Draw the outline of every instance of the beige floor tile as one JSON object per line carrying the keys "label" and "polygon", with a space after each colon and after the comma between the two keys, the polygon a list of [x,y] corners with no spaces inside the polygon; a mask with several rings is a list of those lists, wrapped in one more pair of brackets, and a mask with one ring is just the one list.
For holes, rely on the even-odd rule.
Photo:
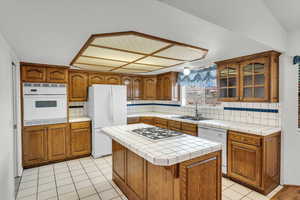
{"label": "beige floor tile", "polygon": [[85,181],[77,182],[76,181],[75,186],[78,191],[79,189],[87,187],[92,186],[92,183],[88,180],[83,180]]}
{"label": "beige floor tile", "polygon": [[77,176],[75,176],[73,177],[73,181],[76,182],[80,182],[84,180],[87,180],[88,178],[89,177],[85,174],[81,174]]}
{"label": "beige floor tile", "polygon": [[91,186],[83,188],[77,190],[79,197],[82,198],[90,196],[97,193],[93,186],[91,184]]}
{"label": "beige floor tile", "polygon": [[33,187],[37,187],[37,180],[32,180],[34,181],[22,182],[20,183],[19,190],[22,190]]}
{"label": "beige floor tile", "polygon": [[59,187],[65,185],[72,184],[73,182],[74,181],[70,178],[66,178],[64,179],[60,179],[56,180],[56,184],[58,188]]}
{"label": "beige floor tile", "polygon": [[83,198],[81,199],[84,200],[101,200],[99,196],[97,195],[99,194],[94,194],[94,195]]}
{"label": "beige floor tile", "polygon": [[83,169],[79,169],[77,170],[71,171],[71,175],[74,176],[76,176],[80,175],[85,174],[85,171]]}
{"label": "beige floor tile", "polygon": [[38,191],[39,193],[45,191],[50,190],[56,188],[56,186],[55,182],[49,182],[51,183],[43,184],[38,186]]}
{"label": "beige floor tile", "polygon": [[36,200],[37,198],[37,194],[33,194],[35,195],[32,195],[24,197],[18,197],[17,200]]}
{"label": "beige floor tile", "polygon": [[55,182],[55,180],[54,176],[49,176],[51,177],[46,177],[40,178],[38,179],[38,183],[39,185],[44,184],[51,182]]}
{"label": "beige floor tile", "polygon": [[75,186],[72,182],[72,184],[60,186],[61,187],[57,187],[57,191],[59,195],[66,194],[64,193],[76,192],[75,187]]}
{"label": "beige floor tile", "polygon": [[222,200],[232,200],[223,195],[222,198]]}
{"label": "beige floor tile", "polygon": [[240,200],[253,200],[247,197],[244,197]]}
{"label": "beige floor tile", "polygon": [[117,192],[113,189],[109,189],[111,190],[107,190],[105,191],[100,193],[100,195],[102,199],[103,200],[110,200],[119,196]]}
{"label": "beige floor tile", "polygon": [[103,183],[101,182],[106,181],[106,178],[105,177],[101,175],[102,176],[95,177],[91,177],[91,179],[90,179],[93,184]]}
{"label": "beige floor tile", "polygon": [[50,176],[54,176],[54,172],[53,171],[49,171],[47,172],[39,173],[39,178],[50,177]]}
{"label": "beige floor tile", "polygon": [[38,200],[46,200],[50,198],[57,197],[57,193],[56,189],[52,189],[52,190],[45,191],[43,192],[39,192],[38,195]]}
{"label": "beige floor tile", "polygon": [[97,177],[102,176],[102,173],[101,172],[97,170],[98,171],[88,172],[87,175],[91,178],[93,178]]}
{"label": "beige floor tile", "polygon": [[234,183],[234,182],[226,178],[222,178],[222,185],[223,185],[227,187],[231,186],[236,183]]}
{"label": "beige floor tile", "polygon": [[247,197],[253,200],[269,200],[269,198],[268,197],[254,191],[253,191],[247,195]]}
{"label": "beige floor tile", "polygon": [[56,180],[68,178],[71,178],[71,174],[68,172],[66,173],[61,173],[55,174],[55,178]]}
{"label": "beige floor tile", "polygon": [[21,183],[32,181],[37,180],[38,179],[38,175],[36,174],[32,175],[23,176],[21,179]]}
{"label": "beige floor tile", "polygon": [[101,192],[112,189],[113,188],[111,184],[105,180],[102,181],[96,184],[94,184],[95,187],[98,192]]}
{"label": "beige floor tile", "polygon": [[59,200],[79,200],[78,194],[75,192],[71,192],[69,193],[64,194],[60,195],[59,196]]}
{"label": "beige floor tile", "polygon": [[222,194],[223,195],[232,200],[239,200],[245,195],[239,194],[241,193],[235,192],[236,191],[230,189],[230,188],[226,189],[225,189]]}
{"label": "beige floor tile", "polygon": [[60,167],[62,168],[58,168],[54,170],[55,174],[68,173],[69,173],[69,168],[67,167]]}
{"label": "beige floor tile", "polygon": [[33,195],[37,193],[37,187],[32,187],[27,189],[21,190],[19,191],[17,197],[19,198]]}
{"label": "beige floor tile", "polygon": [[243,195],[245,195],[249,194],[252,190],[243,186],[239,184],[235,184],[233,185],[229,188]]}

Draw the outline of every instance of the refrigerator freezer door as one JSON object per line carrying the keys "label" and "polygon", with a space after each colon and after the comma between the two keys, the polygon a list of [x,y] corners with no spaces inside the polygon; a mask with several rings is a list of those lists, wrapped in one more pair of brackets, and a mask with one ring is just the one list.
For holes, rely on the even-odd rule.
{"label": "refrigerator freezer door", "polygon": [[97,129],[93,129],[92,144],[92,155],[94,158],[98,158],[103,156],[112,154],[112,142],[111,138],[106,135],[102,132],[101,128]]}

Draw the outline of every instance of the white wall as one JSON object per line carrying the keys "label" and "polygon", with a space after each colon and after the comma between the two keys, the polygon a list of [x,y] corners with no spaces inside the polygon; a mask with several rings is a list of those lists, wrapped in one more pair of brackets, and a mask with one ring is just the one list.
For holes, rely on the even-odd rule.
{"label": "white wall", "polygon": [[298,105],[298,67],[292,64],[292,56],[300,55],[300,30],[289,34],[288,39],[288,52],[282,55],[280,61],[280,100],[282,112],[282,123],[282,134],[283,138],[282,143],[282,164],[283,168],[282,173],[282,182],[285,184],[300,185],[300,161],[299,157],[300,149],[300,132],[298,132],[297,124],[298,116],[297,103]]}
{"label": "white wall", "polygon": [[14,199],[14,195],[13,162],[13,141],[12,118],[12,93],[11,69],[11,64],[13,55],[10,48],[0,33],[0,83],[1,87],[0,92],[0,125],[1,129],[0,134],[0,195],[0,199],[6,200],[10,200]]}

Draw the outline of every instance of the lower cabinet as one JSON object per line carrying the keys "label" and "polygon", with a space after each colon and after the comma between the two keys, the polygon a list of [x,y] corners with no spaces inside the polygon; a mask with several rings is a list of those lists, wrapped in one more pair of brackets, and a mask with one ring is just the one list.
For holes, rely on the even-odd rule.
{"label": "lower cabinet", "polygon": [[181,128],[182,132],[193,136],[197,136],[198,134],[198,126],[199,125],[190,123],[182,122],[181,124]]}
{"label": "lower cabinet", "polygon": [[35,126],[33,127],[25,127],[23,130],[23,166],[29,166],[41,163],[46,162],[48,157],[47,152],[47,127],[45,126]]}
{"label": "lower cabinet", "polygon": [[140,117],[140,123],[149,124],[150,125],[154,125],[154,118],[152,117]]}
{"label": "lower cabinet", "polygon": [[48,160],[51,161],[66,159],[68,151],[67,148],[68,144],[67,143],[67,134],[69,133],[67,124],[60,124],[58,125],[54,125],[48,126]]}
{"label": "lower cabinet", "polygon": [[161,128],[166,128],[167,130],[168,126],[168,120],[167,119],[159,118],[155,118],[154,121],[154,125]]}
{"label": "lower cabinet", "polygon": [[114,171],[118,177],[124,181],[125,181],[125,173],[126,167],[125,169],[126,161],[126,148],[121,145],[113,140],[112,143],[112,155],[113,153],[112,159],[113,157],[112,163]]}
{"label": "lower cabinet", "polygon": [[41,126],[36,126],[24,127],[23,132],[23,146],[22,144],[23,152],[23,167],[27,168],[52,162],[68,159],[74,157],[82,156],[87,155],[91,153],[91,145],[90,122],[79,122],[77,123],[65,124],[45,125]]}
{"label": "lower cabinet", "polygon": [[71,149],[71,156],[78,156],[87,155],[91,153],[91,139],[90,122],[79,122],[75,123],[71,123],[70,137]]}
{"label": "lower cabinet", "polygon": [[277,133],[266,136],[259,136],[242,133],[231,131],[229,131],[228,140],[228,171],[227,175],[232,179],[246,185],[251,187],[264,194],[267,194],[279,185],[280,177],[280,133]]}

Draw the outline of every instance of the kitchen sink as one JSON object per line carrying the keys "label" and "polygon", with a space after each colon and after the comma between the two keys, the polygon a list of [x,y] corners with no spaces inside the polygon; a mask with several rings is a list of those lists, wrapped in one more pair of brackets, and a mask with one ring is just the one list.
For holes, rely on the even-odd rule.
{"label": "kitchen sink", "polygon": [[173,118],[184,119],[196,121],[207,120],[209,120],[209,118],[201,117],[197,117],[197,118],[194,116],[187,116],[183,115],[185,116],[178,116]]}

